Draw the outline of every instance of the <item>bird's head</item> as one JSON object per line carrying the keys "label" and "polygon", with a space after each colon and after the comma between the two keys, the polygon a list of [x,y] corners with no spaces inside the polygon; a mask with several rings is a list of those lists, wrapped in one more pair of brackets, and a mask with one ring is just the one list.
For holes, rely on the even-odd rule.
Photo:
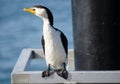
{"label": "bird's head", "polygon": [[47,7],[39,5],[36,5],[30,8],[24,8],[24,11],[29,12],[43,19],[48,19],[51,25],[53,25],[53,16],[51,12]]}

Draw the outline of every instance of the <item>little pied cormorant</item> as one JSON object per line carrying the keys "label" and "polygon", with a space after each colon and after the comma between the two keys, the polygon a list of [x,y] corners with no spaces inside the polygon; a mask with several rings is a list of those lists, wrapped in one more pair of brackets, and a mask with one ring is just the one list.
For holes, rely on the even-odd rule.
{"label": "little pied cormorant", "polygon": [[68,41],[66,37],[63,32],[53,26],[53,16],[51,12],[47,7],[39,5],[36,5],[30,8],[24,8],[24,11],[29,12],[41,18],[42,18],[43,22],[43,33],[41,41],[45,57],[46,63],[48,67],[49,68],[45,71],[43,71],[42,76],[43,77],[47,77],[51,75],[51,73],[52,75],[51,70],[52,72],[51,67],[55,70],[53,71],[58,73],[57,74],[65,79],[69,78],[68,77],[68,73],[66,69],[66,66],[68,61],[67,57],[68,53]]}

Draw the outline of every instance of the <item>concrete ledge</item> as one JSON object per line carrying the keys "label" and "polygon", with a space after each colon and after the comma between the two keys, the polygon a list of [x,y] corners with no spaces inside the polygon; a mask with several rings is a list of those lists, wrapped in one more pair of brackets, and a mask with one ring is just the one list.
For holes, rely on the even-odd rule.
{"label": "concrete ledge", "polygon": [[69,76],[68,80],[66,80],[58,76],[56,73],[51,76],[47,78],[43,78],[41,77],[42,71],[25,71],[26,67],[27,68],[29,61],[29,60],[34,59],[44,59],[44,55],[42,51],[43,50],[37,49],[24,49],[21,53],[19,58],[14,68],[12,73],[11,74],[11,82],[12,84],[19,83],[33,83],[31,84],[38,83],[120,83],[120,73],[119,69],[118,71],[113,70],[115,71],[74,71],[74,53],[72,49],[69,49],[69,53],[68,58],[69,56],[68,66]]}
{"label": "concrete ledge", "polygon": [[12,75],[12,79],[13,79],[12,83],[120,83],[120,71],[69,71],[69,79],[67,80],[65,80],[57,75],[56,73],[53,75],[47,78],[42,78],[41,75],[42,71],[28,71],[24,72],[15,73]]}

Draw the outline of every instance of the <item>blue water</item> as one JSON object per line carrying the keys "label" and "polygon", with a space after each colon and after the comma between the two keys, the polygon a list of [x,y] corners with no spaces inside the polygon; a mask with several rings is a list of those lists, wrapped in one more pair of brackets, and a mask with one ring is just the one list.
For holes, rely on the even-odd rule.
{"label": "blue water", "polygon": [[18,58],[22,49],[27,48],[41,48],[40,40],[42,33],[42,20],[35,16],[29,13],[23,11],[23,8],[26,7],[30,7],[34,5],[39,4],[47,6],[52,12],[54,16],[54,20],[55,20],[54,26],[58,28],[64,32],[67,37],[69,41],[69,48],[73,48],[72,30],[72,26],[71,9],[71,0],[0,0],[0,84],[10,84],[11,82],[11,78],[10,80],[11,73]]}

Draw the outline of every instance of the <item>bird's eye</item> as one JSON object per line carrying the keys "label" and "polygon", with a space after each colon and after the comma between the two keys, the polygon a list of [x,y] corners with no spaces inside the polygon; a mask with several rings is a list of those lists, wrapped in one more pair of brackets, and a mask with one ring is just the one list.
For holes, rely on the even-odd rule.
{"label": "bird's eye", "polygon": [[35,11],[35,9],[32,10]]}

